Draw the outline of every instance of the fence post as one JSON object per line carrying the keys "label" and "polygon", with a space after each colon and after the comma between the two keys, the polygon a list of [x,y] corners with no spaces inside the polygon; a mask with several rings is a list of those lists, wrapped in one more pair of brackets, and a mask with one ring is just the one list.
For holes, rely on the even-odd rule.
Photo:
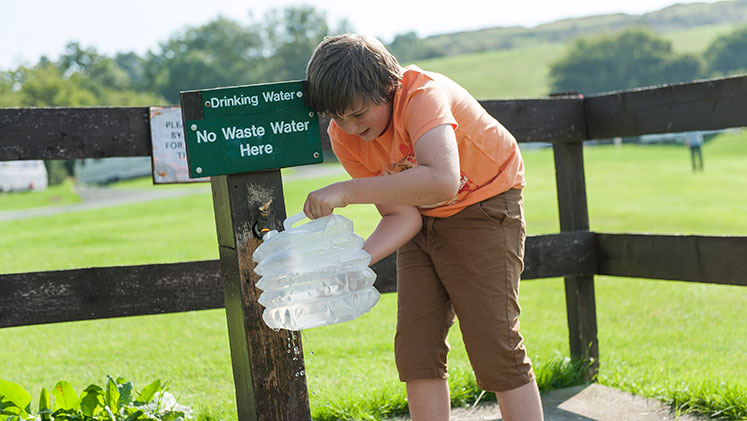
{"label": "fence post", "polygon": [[[211,183],[220,257],[220,263],[239,420],[310,420],[310,410],[300,334],[285,330],[275,331],[267,327],[261,317],[263,310],[257,300],[260,292],[254,286],[260,277],[254,273],[253,253],[261,242],[254,234],[254,226],[259,218],[259,207],[270,202],[270,228],[279,228],[285,216],[285,209],[280,170],[212,176]],[[202,106],[199,92],[182,92],[182,112],[185,120],[202,118]]]}
{"label": "fence post", "polygon": [[[565,276],[565,284],[567,315],[569,331],[569,345],[572,358],[587,361],[591,364],[586,371],[586,379],[591,380],[598,371],[599,362],[594,284],[593,274],[583,276]],[[560,225],[561,232],[568,231],[589,231],[589,221],[586,196],[582,140],[572,142],[559,142],[553,144]]]}

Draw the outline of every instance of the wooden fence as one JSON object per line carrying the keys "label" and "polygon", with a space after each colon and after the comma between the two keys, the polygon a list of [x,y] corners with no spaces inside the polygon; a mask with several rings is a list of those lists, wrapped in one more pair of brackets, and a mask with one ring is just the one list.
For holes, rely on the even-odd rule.
{"label": "wooden fence", "polygon": [[[594,375],[598,362],[594,275],[604,275],[726,284],[747,286],[747,237],[676,235],[616,234],[589,232],[582,145],[585,140],[693,130],[710,130],[747,126],[747,75],[589,96],[573,96],[536,99],[481,101],[482,105],[522,142],[550,142],[554,146],[560,233],[528,237],[523,279],[564,277],[571,356],[593,361],[589,375]],[[0,327],[222,308],[227,302],[221,280],[230,274],[222,273],[218,260],[7,274],[0,274]],[[152,155],[148,107],[104,107],[100,108],[34,108],[0,109],[0,160],[73,159]],[[376,286],[383,292],[395,291],[394,255],[373,266],[378,275]],[[258,420],[281,399],[271,393],[250,405]],[[276,419],[296,419],[297,414]]]}

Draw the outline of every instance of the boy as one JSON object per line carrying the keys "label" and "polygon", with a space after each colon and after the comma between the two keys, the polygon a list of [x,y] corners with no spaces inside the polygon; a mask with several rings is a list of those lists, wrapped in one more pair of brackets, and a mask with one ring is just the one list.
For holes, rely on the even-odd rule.
{"label": "boy", "polygon": [[446,365],[448,330],[458,316],[466,348],[480,388],[496,392],[504,420],[540,421],[543,417],[535,377],[519,331],[518,285],[523,265],[525,230],[521,189],[525,184],[523,163],[516,140],[462,88],[444,76],[409,66],[403,69],[379,41],[366,36],[347,34],[327,38],[317,47],[307,67],[307,93],[311,108],[332,118],[328,131],[334,153],[353,179],[330,185],[309,194],[303,209],[311,219],[329,215],[334,209],[356,203],[375,204],[383,219],[362,247],[372,255],[372,264],[398,249],[398,319],[395,340],[395,358],[401,381],[405,381],[412,420],[448,420],[450,404]]}

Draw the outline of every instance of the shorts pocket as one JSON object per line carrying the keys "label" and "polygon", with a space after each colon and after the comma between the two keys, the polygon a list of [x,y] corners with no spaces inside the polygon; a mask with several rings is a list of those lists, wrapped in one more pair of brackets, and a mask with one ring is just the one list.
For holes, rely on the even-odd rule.
{"label": "shorts pocket", "polygon": [[509,215],[508,204],[504,193],[503,193],[477,203],[477,207],[484,216],[496,225],[501,226]]}

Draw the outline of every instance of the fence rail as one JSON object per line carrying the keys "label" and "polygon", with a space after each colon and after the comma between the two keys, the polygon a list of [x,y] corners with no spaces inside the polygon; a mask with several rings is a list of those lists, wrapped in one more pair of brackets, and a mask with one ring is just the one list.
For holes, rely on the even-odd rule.
{"label": "fence rail", "polygon": [[[178,263],[90,268],[0,275],[0,312],[0,328],[71,321],[215,309],[223,307],[219,259]],[[610,234],[579,231],[548,235],[528,236],[526,244],[525,269],[522,275],[523,280],[568,276],[602,275],[747,286],[747,237]],[[396,291],[396,257],[392,255],[373,266],[377,275],[376,288],[383,293]]]}
{"label": "fence rail", "polygon": [[[693,130],[709,130],[747,126],[747,76],[734,77],[588,96],[511,100],[480,100],[486,110],[504,124],[520,142],[563,142]],[[0,109],[0,161],[38,159],[71,159],[140,156],[150,156],[152,152],[148,107],[92,107],[88,108],[16,108]],[[328,138],[322,121],[321,136],[328,144]]]}
{"label": "fence rail", "polygon": [[617,92],[587,97],[584,102],[589,138],[601,139],[605,138],[698,130],[715,130],[733,127],[747,126],[747,79],[746,75],[728,78],[716,79],[651,88]]}
{"label": "fence rail", "polygon": [[629,234],[600,234],[595,235],[596,249],[599,260],[598,274],[626,277],[677,280],[683,281],[747,286],[747,237],[740,237],[681,235]]}
{"label": "fence rail", "polygon": [[[218,260],[132,266],[104,267],[0,275],[0,291],[6,291],[0,297],[0,328],[6,327],[105,318],[178,312],[220,308],[224,306],[219,264]],[[596,272],[596,262],[593,255],[594,239],[590,232],[528,237],[527,244],[524,279],[561,276],[571,274],[592,274]],[[395,257],[392,255],[373,266],[378,276],[376,287],[382,292],[396,291]]]}

